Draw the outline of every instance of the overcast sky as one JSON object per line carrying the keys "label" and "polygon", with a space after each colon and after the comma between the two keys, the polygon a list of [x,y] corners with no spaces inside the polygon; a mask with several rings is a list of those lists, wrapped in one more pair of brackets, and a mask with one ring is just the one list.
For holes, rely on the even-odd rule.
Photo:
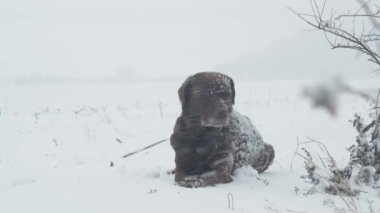
{"label": "overcast sky", "polygon": [[[245,0],[83,0],[53,1],[49,0],[3,0],[0,4],[0,79],[11,79],[36,75],[78,78],[129,77],[138,76],[185,76],[198,71],[234,68],[233,64],[248,56],[254,57],[261,54],[271,55],[273,47],[292,42],[316,36],[313,32],[304,32],[309,28],[289,11],[288,6],[304,12],[309,10],[309,0],[269,0],[263,1]],[[356,5],[354,0],[333,0],[334,5]],[[276,60],[264,56],[265,60],[258,69],[263,69],[268,64],[275,64]],[[311,42],[310,49],[325,43],[322,36],[319,43]],[[265,71],[267,76],[276,75],[276,72]],[[308,51],[307,43],[301,42],[305,51]],[[289,55],[293,50],[289,49]]]}

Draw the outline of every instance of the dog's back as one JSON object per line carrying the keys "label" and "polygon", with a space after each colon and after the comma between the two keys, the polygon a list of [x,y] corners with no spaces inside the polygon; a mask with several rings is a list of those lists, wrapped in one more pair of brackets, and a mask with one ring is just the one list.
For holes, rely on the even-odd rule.
{"label": "dog's back", "polygon": [[236,139],[233,143],[234,167],[234,169],[241,167],[245,165],[252,165],[256,164],[260,157],[262,152],[264,151],[264,142],[262,137],[248,117],[242,115],[234,110],[230,116],[230,124],[226,127],[232,132],[237,135]]}

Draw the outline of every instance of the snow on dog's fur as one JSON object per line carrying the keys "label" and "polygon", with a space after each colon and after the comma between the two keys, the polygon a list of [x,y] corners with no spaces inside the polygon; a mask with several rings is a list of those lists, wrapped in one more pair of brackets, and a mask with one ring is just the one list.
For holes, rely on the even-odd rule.
{"label": "snow on dog's fur", "polygon": [[187,187],[198,187],[212,185],[219,183],[227,183],[232,181],[232,172],[236,169],[246,165],[250,165],[260,173],[266,170],[274,160],[274,150],[271,145],[264,143],[262,137],[248,118],[233,110],[233,106],[235,99],[235,91],[233,79],[223,74],[214,72],[201,72],[189,77],[179,89],[179,97],[182,104],[182,113],[175,125],[174,132],[171,137],[171,144],[175,152],[175,161],[176,165],[175,176],[175,180],[179,185]]}

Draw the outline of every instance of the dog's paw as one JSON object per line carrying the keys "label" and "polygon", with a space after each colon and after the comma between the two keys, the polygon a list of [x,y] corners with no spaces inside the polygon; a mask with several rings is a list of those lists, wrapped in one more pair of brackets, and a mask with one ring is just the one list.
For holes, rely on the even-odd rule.
{"label": "dog's paw", "polygon": [[203,187],[207,185],[205,180],[201,177],[199,176],[188,176],[179,181],[177,181],[177,184],[183,187],[190,188],[194,188]]}
{"label": "dog's paw", "polygon": [[210,171],[201,175],[191,176],[187,176],[178,181],[177,182],[178,185],[189,188],[196,188],[200,187],[213,186],[216,184],[224,183],[228,183],[233,181],[231,175],[225,175],[218,173],[214,171]]}

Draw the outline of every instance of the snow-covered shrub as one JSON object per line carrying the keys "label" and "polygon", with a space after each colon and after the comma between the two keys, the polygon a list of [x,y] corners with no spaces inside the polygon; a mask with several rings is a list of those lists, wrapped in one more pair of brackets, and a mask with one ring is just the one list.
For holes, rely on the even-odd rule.
{"label": "snow-covered shrub", "polygon": [[[344,173],[348,171],[339,169],[334,159],[330,154],[327,149],[325,145],[320,142],[310,138],[310,141],[298,144],[303,146],[307,146],[309,148],[302,147],[302,152],[298,152],[296,153],[304,159],[305,167],[307,174],[301,177],[313,185],[310,191],[311,193],[316,192],[325,192],[336,195],[341,194],[353,196],[359,193],[359,191],[357,188],[353,188],[350,179],[345,177],[349,177]],[[321,151],[311,153],[308,149],[312,149],[312,145]]]}
{"label": "snow-covered shrub", "polygon": [[[353,124],[359,135],[356,138],[356,144],[348,148],[348,150],[350,153],[350,159],[348,164],[345,169],[347,172],[347,178],[354,178],[354,182],[357,184],[364,184],[368,186],[374,187],[379,180],[380,172],[380,140],[379,129],[380,115],[376,111],[375,115],[377,116],[372,116],[372,120],[369,124],[365,124],[363,118],[356,114]],[[378,106],[373,109],[377,111]]]}
{"label": "snow-covered shrub", "polygon": [[[338,168],[333,157],[329,153],[326,147],[320,142],[313,140],[301,144],[306,145],[315,144],[322,151],[323,155],[316,153],[317,159],[316,161],[308,149],[303,148],[303,153],[296,152],[298,155],[304,158],[307,175],[302,176],[314,185],[312,189],[319,190],[332,194],[343,194],[352,196],[357,194],[361,191],[360,187],[364,185],[369,187],[378,188],[380,176],[380,111],[379,102],[380,90],[376,98],[372,98],[368,94],[351,89],[350,87],[339,81],[339,87],[333,88],[340,88],[331,94],[327,89],[332,87],[320,86],[309,89],[306,95],[312,99],[313,103],[318,103],[318,106],[324,107],[334,115],[336,108],[336,98],[320,98],[323,97],[336,97],[341,93],[345,92],[365,98],[370,101],[373,106],[369,114],[370,122],[366,123],[362,117],[356,114],[355,118],[352,122],[354,127],[358,133],[356,139],[356,143],[347,149],[350,155],[350,160],[344,168]],[[319,95],[310,95],[313,94],[324,94],[323,96]],[[332,85],[337,85],[334,81]],[[321,89],[323,93],[319,92]]]}

